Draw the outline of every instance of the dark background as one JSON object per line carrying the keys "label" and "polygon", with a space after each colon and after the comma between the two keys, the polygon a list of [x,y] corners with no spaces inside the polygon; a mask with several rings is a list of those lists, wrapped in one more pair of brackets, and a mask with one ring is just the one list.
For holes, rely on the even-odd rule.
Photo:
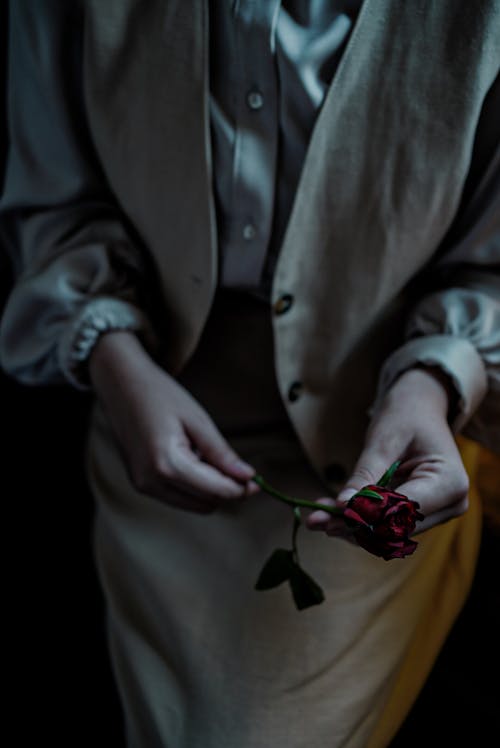
{"label": "dark background", "polygon": [[[91,534],[93,503],[84,477],[83,457],[90,396],[65,388],[27,388],[17,384],[0,372],[3,435],[2,464],[3,479],[4,535],[8,538],[3,608],[6,621],[6,668],[4,682],[8,691],[5,734],[13,733],[13,746],[46,742],[53,748],[81,743],[123,748],[120,707],[111,675],[105,639],[103,604],[92,557]],[[495,684],[500,663],[498,639],[500,627],[498,591],[500,584],[499,534],[489,525],[484,528],[482,548],[472,592],[452,632],[417,703],[390,748],[411,748],[422,745],[489,745],[496,731],[500,689],[485,682],[489,674]],[[0,246],[0,304],[4,301],[11,285],[9,262]],[[4,84],[6,13],[4,4],[0,5],[1,80]],[[0,175],[5,157],[6,132],[4,116],[0,118]]]}

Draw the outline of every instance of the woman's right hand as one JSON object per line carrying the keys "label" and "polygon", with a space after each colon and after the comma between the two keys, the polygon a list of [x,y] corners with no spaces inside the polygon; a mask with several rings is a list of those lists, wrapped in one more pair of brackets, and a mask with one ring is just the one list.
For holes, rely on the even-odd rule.
{"label": "woman's right hand", "polygon": [[256,472],[251,466],[242,461],[225,440],[207,413],[185,389],[152,360],[133,333],[117,331],[107,333],[99,340],[90,357],[89,370],[94,390],[106,411],[125,458],[130,477],[137,490],[186,510],[207,513],[222,505],[259,491],[258,486],[250,480]]}

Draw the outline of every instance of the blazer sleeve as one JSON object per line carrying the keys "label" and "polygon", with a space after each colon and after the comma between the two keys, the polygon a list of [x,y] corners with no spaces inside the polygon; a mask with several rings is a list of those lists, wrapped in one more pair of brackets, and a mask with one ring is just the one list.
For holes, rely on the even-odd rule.
{"label": "blazer sleeve", "polygon": [[0,229],[2,241],[10,254],[14,276],[14,283],[4,309],[0,327],[0,361],[4,369],[17,380],[30,385],[53,384],[68,381],[78,388],[87,388],[85,362],[100,335],[111,329],[132,329],[152,340],[150,324],[141,308],[138,291],[144,275],[143,259],[108,188],[93,147],[86,123],[82,82],[83,9],[79,3],[54,0],[34,3],[29,0],[13,0],[9,7],[7,106],[8,148],[3,191],[0,203]]}
{"label": "blazer sleeve", "polygon": [[451,238],[446,242],[429,271],[424,274],[429,291],[421,296],[413,309],[406,326],[406,342],[386,360],[380,373],[376,398],[372,412],[376,410],[385,394],[400,374],[416,365],[438,366],[453,384],[458,397],[451,424],[454,432],[462,432],[493,451],[500,452],[500,75],[488,95],[478,127],[475,150],[462,204]]}

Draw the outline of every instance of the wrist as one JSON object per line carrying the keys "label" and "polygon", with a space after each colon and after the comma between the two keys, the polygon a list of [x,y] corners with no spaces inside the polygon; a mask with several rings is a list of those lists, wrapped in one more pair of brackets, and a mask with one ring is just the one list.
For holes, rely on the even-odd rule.
{"label": "wrist", "polygon": [[136,335],[132,331],[116,330],[102,334],[91,352],[88,363],[88,368],[90,380],[95,390],[99,389],[104,380],[113,379],[125,370],[132,370],[135,363],[149,357]]}
{"label": "wrist", "polygon": [[435,412],[442,414],[445,419],[449,421],[455,411],[458,397],[452,381],[439,367],[418,364],[404,372],[398,377],[391,388],[390,392],[400,398],[413,402],[416,408],[430,407]]}
{"label": "wrist", "polygon": [[442,369],[438,366],[419,364],[415,366],[415,368],[430,377],[439,385],[446,395],[446,412],[449,420],[455,419],[454,418],[458,409],[459,395],[451,377]]}

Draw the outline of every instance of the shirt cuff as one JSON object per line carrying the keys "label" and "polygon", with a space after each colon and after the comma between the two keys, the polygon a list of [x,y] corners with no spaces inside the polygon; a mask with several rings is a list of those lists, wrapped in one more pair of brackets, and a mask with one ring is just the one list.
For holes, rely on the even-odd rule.
{"label": "shirt cuff", "polygon": [[370,411],[371,415],[378,409],[385,395],[398,377],[409,369],[418,365],[437,366],[451,381],[457,393],[457,410],[450,425],[454,433],[461,430],[476,410],[486,394],[488,387],[486,370],[481,357],[474,346],[467,339],[448,335],[425,335],[411,340],[395,351],[385,362],[380,373],[375,401]]}
{"label": "shirt cuff", "polygon": [[76,388],[80,390],[89,390],[91,386],[89,378],[87,364],[91,353],[101,335],[111,331],[124,330],[137,332],[147,339],[152,339],[152,332],[148,321],[143,312],[133,305],[125,301],[109,297],[99,297],[87,303],[76,317],[71,322],[60,343],[58,352],[60,368],[66,379]]}

